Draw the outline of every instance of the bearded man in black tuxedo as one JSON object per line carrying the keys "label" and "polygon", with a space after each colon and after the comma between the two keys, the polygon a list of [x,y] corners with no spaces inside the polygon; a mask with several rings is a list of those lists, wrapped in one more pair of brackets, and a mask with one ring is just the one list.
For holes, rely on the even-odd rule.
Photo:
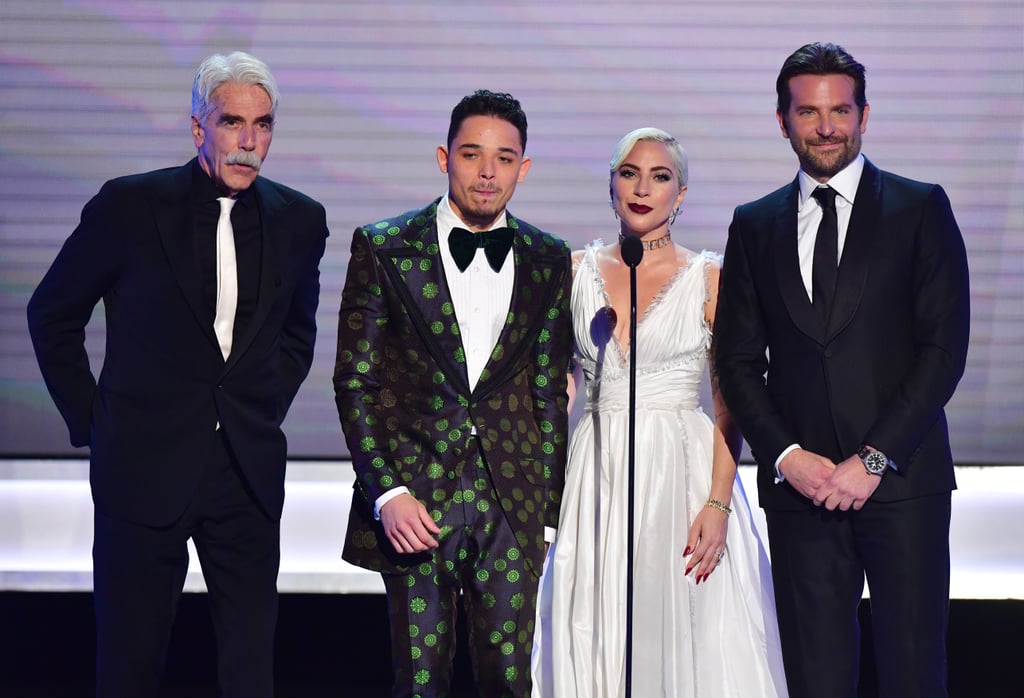
{"label": "bearded man in black tuxedo", "polygon": [[866,575],[871,594],[872,627],[881,696],[946,696],[946,632],[948,609],[950,504],[955,480],[944,409],[964,371],[969,335],[968,270],[964,244],[947,196],[939,185],[920,183],[880,170],[859,153],[869,114],[863,66],[834,44],[808,44],[788,57],[777,79],[778,123],[799,158],[798,178],[762,199],[736,208],[725,255],[716,326],[720,388],[757,461],[759,501],[766,511],[779,624],[790,696],[822,698],[855,697],[859,670],[858,608]]}

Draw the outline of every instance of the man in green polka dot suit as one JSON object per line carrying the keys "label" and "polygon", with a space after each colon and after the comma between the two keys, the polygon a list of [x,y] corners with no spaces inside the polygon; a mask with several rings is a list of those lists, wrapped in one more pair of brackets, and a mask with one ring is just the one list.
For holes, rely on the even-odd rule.
{"label": "man in green polka dot suit", "polygon": [[529,666],[538,586],[546,545],[557,525],[567,442],[566,375],[571,353],[569,248],[565,242],[513,217],[504,207],[531,166],[525,152],[527,122],[518,100],[482,90],[464,98],[453,110],[446,145],[437,148],[437,162],[448,180],[448,192],[425,208],[356,229],[341,304],[334,384],[340,418],[357,477],[343,558],[383,575],[389,603],[395,696],[447,696],[455,647],[454,628],[460,592],[466,608],[477,693],[482,696],[529,696],[531,684]]}

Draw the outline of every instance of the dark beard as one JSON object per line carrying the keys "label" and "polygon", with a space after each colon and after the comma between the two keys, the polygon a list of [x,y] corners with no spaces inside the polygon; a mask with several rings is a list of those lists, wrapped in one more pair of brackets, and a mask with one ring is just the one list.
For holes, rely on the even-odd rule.
{"label": "dark beard", "polygon": [[821,145],[821,143],[812,144],[802,143],[799,150],[794,147],[802,168],[808,175],[817,180],[829,179],[842,170],[854,160],[859,153],[859,148],[849,139],[845,139],[842,143],[843,149],[832,154],[825,154],[817,153],[812,150],[813,145]]}

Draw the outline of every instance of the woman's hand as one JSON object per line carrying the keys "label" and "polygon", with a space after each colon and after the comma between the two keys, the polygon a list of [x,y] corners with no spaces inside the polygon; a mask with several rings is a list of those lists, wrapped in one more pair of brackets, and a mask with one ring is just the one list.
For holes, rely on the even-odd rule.
{"label": "woman's hand", "polygon": [[705,505],[697,515],[691,527],[683,557],[688,557],[685,574],[693,573],[696,584],[706,580],[717,567],[725,553],[728,513]]}

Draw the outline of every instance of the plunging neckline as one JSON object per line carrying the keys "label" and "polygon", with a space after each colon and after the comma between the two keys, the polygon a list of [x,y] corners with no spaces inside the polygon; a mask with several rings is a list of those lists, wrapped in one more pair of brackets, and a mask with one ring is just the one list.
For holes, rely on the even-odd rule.
{"label": "plunging neckline", "polygon": [[[698,255],[689,251],[686,254],[686,262],[685,266],[677,268],[676,272],[669,277],[652,299],[643,312],[637,319],[636,332],[639,336],[641,327],[656,308],[663,304],[664,300],[685,274],[694,267],[694,261]],[[607,314],[615,312],[608,295],[604,278],[597,260],[597,253],[600,247],[594,246],[587,256],[593,269],[596,284],[603,300],[603,311]],[[610,342],[615,345],[617,356],[621,365],[629,365],[628,356],[633,340],[632,336],[628,337],[628,342],[624,347],[615,335],[613,326],[610,335]]]}

